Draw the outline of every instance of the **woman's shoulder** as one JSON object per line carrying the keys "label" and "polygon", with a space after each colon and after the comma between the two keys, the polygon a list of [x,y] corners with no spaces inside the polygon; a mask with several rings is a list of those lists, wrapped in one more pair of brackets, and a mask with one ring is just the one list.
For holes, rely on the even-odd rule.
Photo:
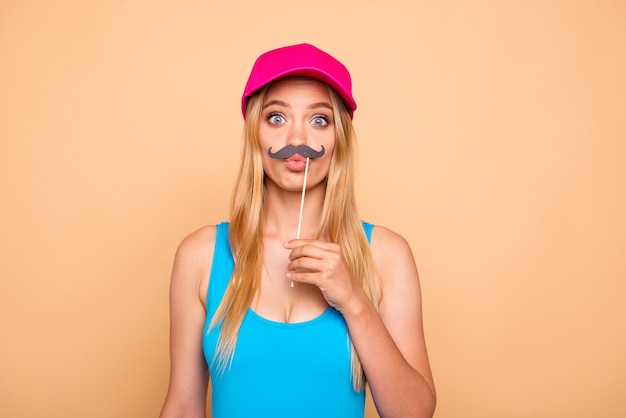
{"label": "woman's shoulder", "polygon": [[210,271],[217,233],[217,225],[206,225],[195,230],[184,237],[178,246],[175,257],[174,266],[174,273],[179,272],[183,272],[182,276],[189,280],[196,281],[204,279]]}
{"label": "woman's shoulder", "polygon": [[382,225],[376,224],[372,226],[371,239],[372,250],[376,252],[391,253],[396,252],[399,250],[403,250],[410,249],[407,240],[400,234]]}
{"label": "woman's shoulder", "polygon": [[394,275],[390,272],[400,269],[416,270],[415,263],[412,251],[408,241],[400,234],[384,226],[379,225],[375,225],[372,230],[371,242],[370,245],[373,257],[379,271],[385,276]]}
{"label": "woman's shoulder", "polygon": [[199,256],[206,253],[207,249],[212,249],[215,242],[217,231],[217,225],[206,225],[195,230],[183,238],[178,247],[177,254],[186,257],[190,257]]}

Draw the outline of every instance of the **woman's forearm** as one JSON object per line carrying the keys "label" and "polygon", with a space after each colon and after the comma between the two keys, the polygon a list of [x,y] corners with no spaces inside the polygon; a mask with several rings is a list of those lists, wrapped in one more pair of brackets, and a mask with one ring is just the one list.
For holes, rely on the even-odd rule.
{"label": "woman's forearm", "polygon": [[407,361],[389,333],[381,317],[367,297],[362,293],[352,312],[344,313],[349,330],[351,338],[363,367],[378,412],[382,418],[395,417],[432,417],[435,408],[436,398],[433,384],[429,381]]}

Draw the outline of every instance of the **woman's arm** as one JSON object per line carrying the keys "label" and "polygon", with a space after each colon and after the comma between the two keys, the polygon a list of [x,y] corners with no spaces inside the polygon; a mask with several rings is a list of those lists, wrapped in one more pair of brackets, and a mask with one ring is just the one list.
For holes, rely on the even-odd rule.
{"label": "woman's arm", "polygon": [[410,247],[403,238],[387,229],[378,226],[373,229],[371,248],[378,271],[382,278],[382,298],[378,312],[351,276],[343,259],[338,245],[316,241],[297,240],[289,242],[285,247],[292,248],[288,279],[317,285],[329,303],[342,313],[348,326],[350,336],[361,361],[377,409],[381,417],[433,417],[436,401],[435,390],[426,349],[422,323],[421,295],[418,274]]}
{"label": "woman's arm", "polygon": [[418,273],[410,247],[402,237],[382,227],[374,227],[371,244],[376,265],[382,277],[383,283],[382,299],[377,313],[364,295],[355,298],[354,308],[346,310],[345,314],[351,337],[363,366],[374,401],[381,417],[431,417],[434,412],[436,401],[435,389],[427,353],[423,329],[421,295]]}
{"label": "woman's arm", "polygon": [[168,392],[160,416],[162,418],[206,418],[206,400],[209,375],[202,349],[202,336],[206,314],[204,297],[205,298],[215,239],[215,227],[206,227],[193,233],[182,241],[176,253],[170,285],[170,376]]}

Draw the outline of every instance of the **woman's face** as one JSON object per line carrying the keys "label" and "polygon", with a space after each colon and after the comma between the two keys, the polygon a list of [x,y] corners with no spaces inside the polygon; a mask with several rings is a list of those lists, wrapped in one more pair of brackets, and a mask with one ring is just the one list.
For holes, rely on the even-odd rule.
{"label": "woman's face", "polygon": [[273,83],[265,94],[259,126],[259,141],[266,181],[273,183],[282,189],[290,191],[302,191],[306,158],[298,154],[288,158],[273,158],[268,155],[268,149],[275,153],[289,145],[296,146],[305,145],[317,151],[325,150],[321,157],[310,159],[307,180],[307,189],[311,188],[323,183],[328,173],[335,144],[335,130],[332,106],[327,86],[323,83],[310,78],[286,78]]}

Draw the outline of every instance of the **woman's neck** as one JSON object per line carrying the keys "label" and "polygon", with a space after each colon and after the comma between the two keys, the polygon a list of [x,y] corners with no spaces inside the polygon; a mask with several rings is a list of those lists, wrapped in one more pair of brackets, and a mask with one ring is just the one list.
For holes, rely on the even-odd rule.
{"label": "woman's neck", "polygon": [[[268,184],[266,191],[266,213],[264,231],[265,237],[271,237],[285,241],[297,238],[300,215],[300,208],[302,200],[302,193],[286,191],[278,188],[273,185]],[[319,186],[306,190],[302,214],[300,229],[300,238],[310,239],[315,237],[318,232],[320,218],[324,201],[325,191],[325,185],[321,184]]]}

